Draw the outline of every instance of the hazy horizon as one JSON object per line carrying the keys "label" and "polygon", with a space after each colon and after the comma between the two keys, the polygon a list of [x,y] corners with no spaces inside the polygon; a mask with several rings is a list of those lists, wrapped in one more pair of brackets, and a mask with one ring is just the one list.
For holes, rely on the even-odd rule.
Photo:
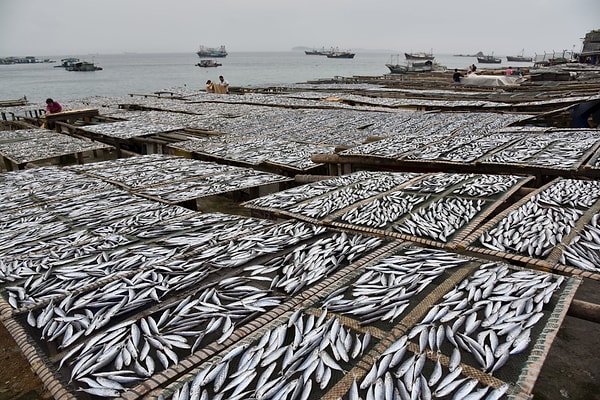
{"label": "hazy horizon", "polygon": [[394,0],[347,1],[339,0],[288,2],[277,0],[221,0],[202,4],[187,0],[160,1],[156,0],[106,0],[99,2],[68,0],[1,0],[0,8],[0,57],[33,55],[39,57],[64,54],[178,53],[195,52],[201,44],[212,47],[226,45],[228,52],[269,52],[292,51],[294,47],[331,48],[393,52],[432,51],[439,54],[473,54],[481,50],[484,54],[507,55],[518,54],[524,49],[525,55],[542,54],[546,52],[581,51],[583,37],[587,32],[599,28],[600,0],[574,0],[570,2],[555,0],[538,0],[504,3],[482,0],[476,3],[455,3],[439,0],[411,3]]}

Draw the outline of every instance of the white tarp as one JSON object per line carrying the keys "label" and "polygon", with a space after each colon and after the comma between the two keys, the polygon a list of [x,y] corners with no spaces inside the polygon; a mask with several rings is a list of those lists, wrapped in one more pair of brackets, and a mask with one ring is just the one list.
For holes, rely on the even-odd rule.
{"label": "white tarp", "polygon": [[525,79],[521,77],[517,76],[493,75],[484,75],[470,74],[466,76],[461,78],[461,83],[465,85],[476,86],[496,87],[499,86],[514,86],[519,84],[525,81]]}

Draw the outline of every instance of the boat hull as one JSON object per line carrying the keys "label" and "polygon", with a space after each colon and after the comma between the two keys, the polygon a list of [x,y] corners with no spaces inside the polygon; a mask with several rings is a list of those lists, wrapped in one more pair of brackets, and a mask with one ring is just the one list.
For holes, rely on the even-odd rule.
{"label": "boat hull", "polygon": [[87,62],[77,62],[70,66],[65,68],[68,71],[86,72],[103,70],[102,69],[102,67],[95,66],[93,63]]}
{"label": "boat hull", "polygon": [[532,57],[514,56],[507,56],[507,61],[512,62],[532,62],[533,60],[533,58]]}
{"label": "boat hull", "polygon": [[212,67],[217,67],[222,65],[221,63],[213,62],[204,62],[200,61],[202,62],[195,64],[199,67],[207,68]]}
{"label": "boat hull", "polygon": [[330,54],[326,54],[327,58],[340,58],[349,59],[354,58],[355,54],[356,53],[328,53]]}
{"label": "boat hull", "polygon": [[199,52],[201,51],[197,52],[197,55],[202,58],[203,57],[219,58],[223,58],[227,56],[227,53],[213,52]]}
{"label": "boat hull", "polygon": [[502,62],[502,59],[490,56],[488,57],[477,57],[477,59],[479,63],[492,64],[498,64]]}
{"label": "boat hull", "polygon": [[432,55],[434,54],[423,53],[404,53],[405,55],[406,60],[413,61],[430,61],[436,58]]}
{"label": "boat hull", "polygon": [[433,72],[433,63],[430,62],[432,61],[428,61],[423,63],[415,63],[407,65],[397,64],[385,64],[388,68],[392,74],[420,73],[421,72]]}
{"label": "boat hull", "polygon": [[327,53],[323,51],[316,51],[318,50],[311,51],[305,50],[305,55],[319,55],[324,56],[322,55],[327,55]]}

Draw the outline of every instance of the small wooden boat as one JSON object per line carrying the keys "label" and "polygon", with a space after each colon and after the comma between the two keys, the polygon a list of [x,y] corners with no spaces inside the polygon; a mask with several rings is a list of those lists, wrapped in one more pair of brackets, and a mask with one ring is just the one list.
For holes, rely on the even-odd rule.
{"label": "small wooden boat", "polygon": [[202,60],[197,64],[195,64],[199,67],[217,67],[223,65],[213,60]]}

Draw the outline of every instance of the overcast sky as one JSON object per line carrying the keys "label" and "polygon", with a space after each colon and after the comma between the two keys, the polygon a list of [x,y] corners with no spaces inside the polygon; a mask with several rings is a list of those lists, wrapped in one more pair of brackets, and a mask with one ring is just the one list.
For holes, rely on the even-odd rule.
{"label": "overcast sky", "polygon": [[600,29],[600,0],[480,0],[474,1],[422,0],[213,0],[0,0],[0,57],[33,55],[37,56],[93,54],[181,52],[195,52],[201,43],[208,46],[226,45],[228,52],[257,51],[288,51],[297,46],[395,51],[431,51],[441,54],[471,54],[478,51],[499,56],[517,54],[524,48],[526,55],[541,54],[545,51],[581,50],[582,39],[589,30]]}

